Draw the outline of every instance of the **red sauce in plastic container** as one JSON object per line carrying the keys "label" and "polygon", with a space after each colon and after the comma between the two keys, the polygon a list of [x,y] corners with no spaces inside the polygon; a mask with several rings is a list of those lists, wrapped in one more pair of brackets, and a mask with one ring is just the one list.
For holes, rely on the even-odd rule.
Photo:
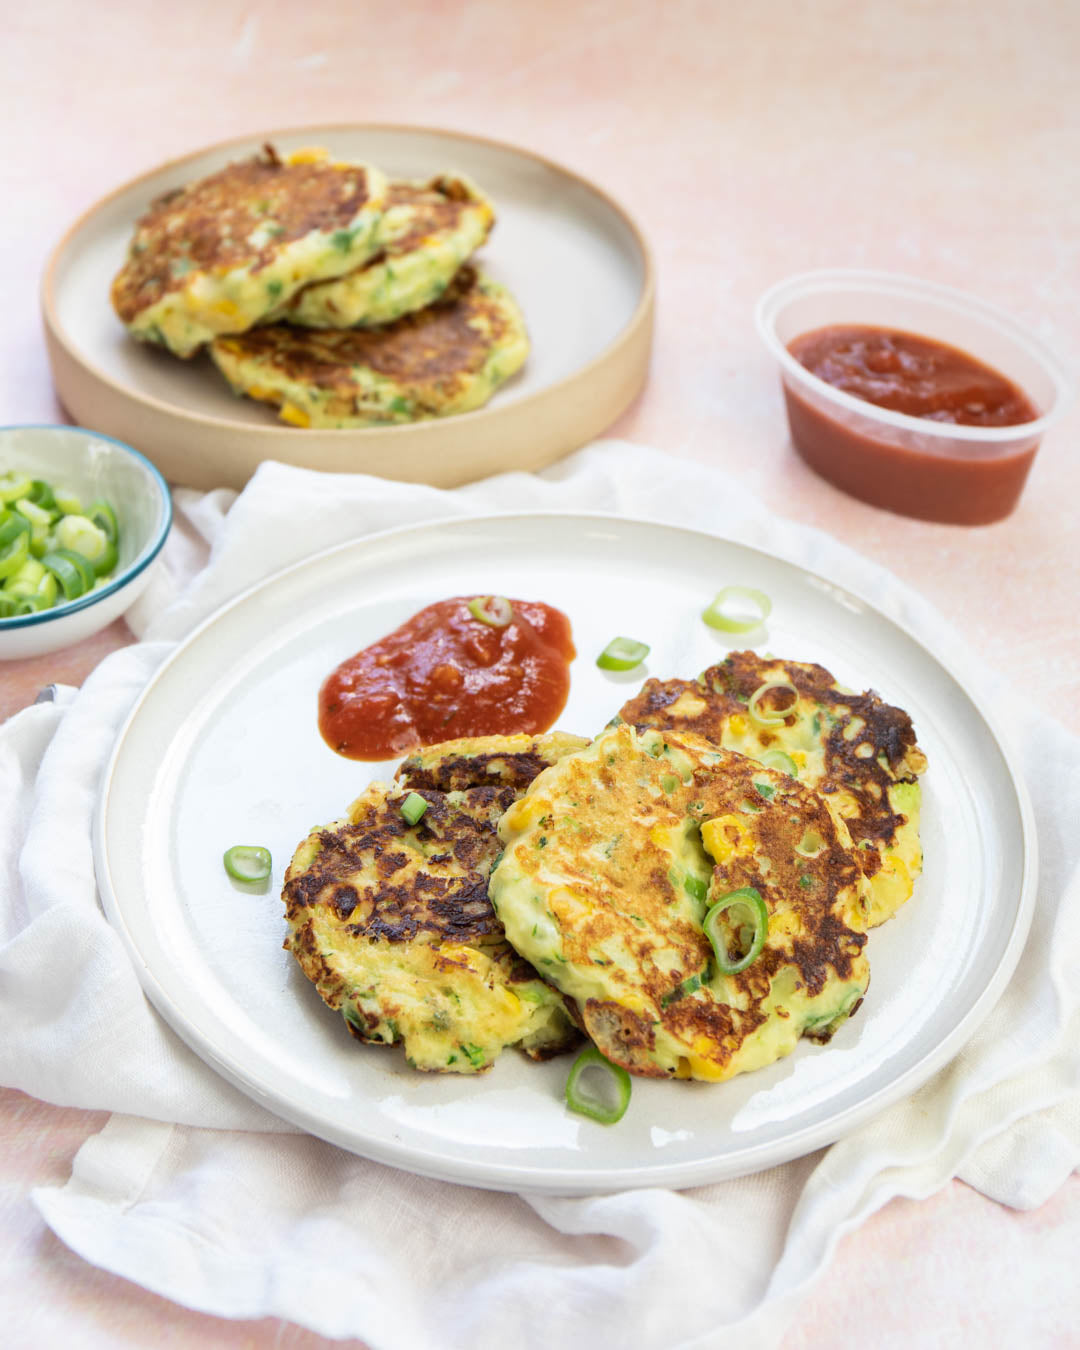
{"label": "red sauce in plastic container", "polygon": [[469,605],[490,597],[459,597],[431,604],[387,636],[344,661],[322,683],[318,703],[318,725],[329,747],[348,758],[373,761],[391,758],[428,744],[466,736],[543,732],[552,726],[565,705],[570,685],[569,664],[575,655],[569,619],[561,611],[540,602],[511,600],[509,622],[499,627],[475,617]]}
{"label": "red sauce in plastic container", "polygon": [[[865,403],[927,423],[925,435],[874,417],[871,409],[860,419],[784,378],[784,391],[793,442],[801,456],[819,474],[859,499],[911,517],[948,523],[984,524],[1005,518],[1017,504],[1040,439],[1024,435],[1023,426],[1040,416],[1026,395],[1003,375],[958,349],[916,334],[860,325],[836,325],[801,334],[788,344],[788,351],[809,372],[832,387]],[[949,427],[1015,428],[1016,436],[973,438],[949,434]]]}

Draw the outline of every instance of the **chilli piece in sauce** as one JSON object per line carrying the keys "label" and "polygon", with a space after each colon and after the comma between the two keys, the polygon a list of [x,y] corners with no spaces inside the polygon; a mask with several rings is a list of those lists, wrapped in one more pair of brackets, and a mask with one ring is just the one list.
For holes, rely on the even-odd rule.
{"label": "chilli piece in sauce", "polygon": [[374,761],[391,758],[421,746],[466,736],[541,732],[550,728],[564,707],[569,691],[569,664],[575,655],[569,619],[559,610],[539,602],[483,597],[459,597],[430,604],[393,632],[343,662],[324,681],[319,694],[319,730],[331,749],[349,758]]}

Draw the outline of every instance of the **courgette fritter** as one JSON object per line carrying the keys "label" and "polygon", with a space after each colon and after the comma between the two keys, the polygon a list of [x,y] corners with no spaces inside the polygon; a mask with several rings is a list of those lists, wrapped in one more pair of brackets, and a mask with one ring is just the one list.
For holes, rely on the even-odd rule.
{"label": "courgette fritter", "polygon": [[[848,832],[819,795],[795,780],[689,733],[617,726],[539,775],[499,822],[505,851],[490,877],[490,897],[512,946],[575,1003],[582,1024],[605,1057],[636,1075],[720,1080],[758,1068],[792,1051],[802,1035],[824,1041],[856,1010],[870,981],[863,934],[852,925],[866,884]],[[702,927],[710,907],[741,888],[752,888],[768,911],[764,948],[744,971],[726,973]],[[728,964],[748,939],[737,907],[723,917]]]}
{"label": "courgette fritter", "polygon": [[463,176],[443,174],[425,182],[392,181],[389,187],[385,211],[378,230],[379,252],[363,266],[338,279],[306,286],[272,317],[311,328],[371,327],[386,324],[435,302],[445,292],[460,268],[486,240],[495,221],[494,206],[475,184]]}
{"label": "courgette fritter", "polygon": [[458,414],[481,407],[525,362],[530,347],[523,317],[508,290],[469,265],[462,267],[439,301],[379,328],[312,329],[277,322],[238,335],[220,337],[210,345],[210,355],[235,392],[276,406],[281,419],[293,426],[343,429],[412,422]]}
{"label": "courgette fritter", "polygon": [[389,185],[386,176],[372,165],[336,162],[323,150],[301,150],[282,159],[270,145],[259,155],[229,165],[201,180],[159,196],[138,222],[125,261],[111,287],[114,310],[134,337],[187,357],[219,334],[244,332],[291,298],[302,286],[355,270],[378,251],[377,234]]}
{"label": "courgette fritter", "polygon": [[[856,927],[868,928],[886,921],[909,898],[923,862],[919,834],[921,789],[918,777],[928,767],[908,713],[886,703],[873,691],[856,693],[840,686],[829,671],[818,665],[764,657],[752,651],[737,651],[693,680],[650,680],[620,709],[620,719],[639,729],[658,727],[693,732],[724,748],[776,763],[786,756],[799,781],[819,791],[844,822],[858,849],[861,866],[870,883]],[[749,707],[756,692],[770,682],[794,686],[795,693],[777,686]]]}
{"label": "courgette fritter", "polygon": [[[579,1038],[562,996],[511,948],[487,897],[488,874],[500,848],[495,825],[539,770],[584,742],[555,734],[544,737],[475,738],[425,749],[423,771],[418,766],[395,785],[372,783],[350,807],[346,818],[312,831],[297,849],[287,871],[283,893],[289,930],[285,943],[329,1007],[341,1012],[352,1034],[362,1041],[402,1045],[408,1061],[420,1070],[469,1074],[487,1069],[505,1046],[516,1046],[537,1060],[570,1048]],[[427,809],[414,825],[401,813],[404,802],[413,793],[423,798]],[[491,767],[501,756],[513,770],[502,775]],[[434,781],[457,784],[451,790],[428,785]]]}

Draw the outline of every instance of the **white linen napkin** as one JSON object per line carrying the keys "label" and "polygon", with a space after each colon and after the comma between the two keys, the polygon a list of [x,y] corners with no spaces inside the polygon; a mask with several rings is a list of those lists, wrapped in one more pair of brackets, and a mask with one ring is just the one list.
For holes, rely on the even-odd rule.
{"label": "white linen napkin", "polygon": [[332,1337],[358,1336],[376,1350],[581,1346],[649,1350],[712,1345],[736,1331],[743,1346],[774,1345],[840,1238],[894,1196],[926,1197],[955,1175],[1004,1204],[1038,1206],[1080,1163],[1080,985],[1068,977],[1080,962],[1080,741],[995,686],[981,694],[1019,748],[1040,834],[1041,880],[1032,933],[1015,976],[996,1009],[958,1058],[915,1094],[830,1148],[762,1174],[680,1193],[650,1189],[584,1200],[502,1195],[427,1180],[362,1160],[292,1130],[221,1080],[183,1045],[146,1002],[121,941],[104,919],[95,892],[90,830],[98,777],[122,717],[157,664],[192,627],[240,590],[312,550],[388,527],[439,518],[524,509],[595,510],[695,526],[771,551],[860,591],[952,664],[972,665],[942,617],[897,579],[824,534],[777,517],[708,468],[623,443],[601,442],[537,476],[510,473],[451,493],[360,476],[326,476],[267,462],[241,494],[177,492],[179,526],[166,550],[166,566],[129,618],[142,641],[107,658],[79,690],[24,710],[0,728],[0,879],[0,1081],[47,1100],[117,1113],[80,1151],[66,1186],[38,1188],[33,1199],[55,1233],[88,1260],[193,1308],[228,1317],[280,1316]]}

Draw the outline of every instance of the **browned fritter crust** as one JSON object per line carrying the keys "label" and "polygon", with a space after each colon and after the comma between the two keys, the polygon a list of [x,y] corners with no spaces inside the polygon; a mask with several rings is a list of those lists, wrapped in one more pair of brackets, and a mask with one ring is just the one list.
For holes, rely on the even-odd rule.
{"label": "browned fritter crust", "polygon": [[483,369],[493,345],[504,341],[511,329],[502,309],[478,287],[476,269],[468,265],[460,269],[450,287],[437,302],[376,329],[302,329],[283,324],[270,324],[218,342],[243,359],[258,358],[287,378],[339,395],[350,408],[356,386],[354,367],[359,365],[397,382],[415,396],[426,385],[439,395],[431,403],[435,408],[450,401],[467,379]]}
{"label": "browned fritter crust", "polygon": [[[431,236],[457,229],[466,210],[476,210],[476,200],[462,180],[442,174],[423,184],[400,181],[391,182],[386,195],[386,211],[402,206],[411,208],[408,227],[365,263],[359,271],[372,269],[395,257],[421,248]],[[288,319],[291,312],[299,307],[305,292],[305,287],[292,297],[280,317]],[[326,300],[328,311],[337,312],[333,300]]]}
{"label": "browned fritter crust", "polygon": [[[833,724],[824,742],[825,773],[815,790],[827,794],[843,790],[855,798],[859,814],[846,820],[854,842],[890,843],[903,819],[892,811],[887,790],[893,783],[911,781],[925,769],[925,758],[917,745],[911,717],[903,710],[885,703],[876,692],[846,693],[836,688],[835,676],[821,665],[763,657],[751,650],[731,652],[724,661],[707,669],[696,680],[647,680],[638,694],[620,708],[620,719],[639,729],[654,727],[689,730],[719,745],[726,725],[734,715],[746,716],[747,700],[780,666],[802,697],[828,710]],[[686,694],[704,701],[705,707],[687,717],[672,712],[672,707]],[[860,853],[865,875],[872,876],[881,866],[881,854],[876,848]],[[769,694],[761,702],[766,712],[784,705],[783,694]],[[763,750],[779,739],[765,727],[758,734]],[[859,747],[868,742],[873,746],[873,755],[859,755]],[[794,714],[784,719],[786,727],[795,724]],[[849,733],[861,720],[862,726],[855,736]]]}
{"label": "browned fritter crust", "polygon": [[[515,795],[510,789],[479,788],[477,796],[451,806],[442,792],[421,793],[429,805],[419,825],[412,828],[401,815],[401,797],[364,796],[354,803],[348,824],[317,833],[321,850],[313,863],[298,875],[289,875],[282,893],[289,922],[303,929],[306,909],[315,904],[331,907],[346,925],[343,931],[352,937],[406,942],[423,933],[434,939],[478,943],[502,940],[502,927],[487,897],[487,878],[499,848],[495,824]],[[422,863],[408,836],[417,835],[426,852]],[[364,884],[356,882],[366,869],[376,874]]]}
{"label": "browned fritter crust", "polygon": [[[257,273],[280,252],[282,245],[316,230],[329,231],[347,227],[370,199],[370,186],[365,166],[320,161],[285,163],[269,145],[259,156],[231,164],[199,181],[171,191],[156,199],[138,222],[127,260],[112,285],[112,300],[117,313],[127,323],[169,291],[181,289],[190,270],[212,270],[243,266]],[[267,218],[275,221],[275,235],[258,249],[249,244],[249,235]]]}
{"label": "browned fritter crust", "polygon": [[515,796],[521,795],[540,772],[563,756],[588,745],[587,739],[560,732],[550,732],[531,737],[523,735],[514,737],[498,736],[459,739],[429,746],[406,758],[396,771],[395,779],[402,786],[420,791],[427,789],[449,792],[490,785],[512,788]]}

